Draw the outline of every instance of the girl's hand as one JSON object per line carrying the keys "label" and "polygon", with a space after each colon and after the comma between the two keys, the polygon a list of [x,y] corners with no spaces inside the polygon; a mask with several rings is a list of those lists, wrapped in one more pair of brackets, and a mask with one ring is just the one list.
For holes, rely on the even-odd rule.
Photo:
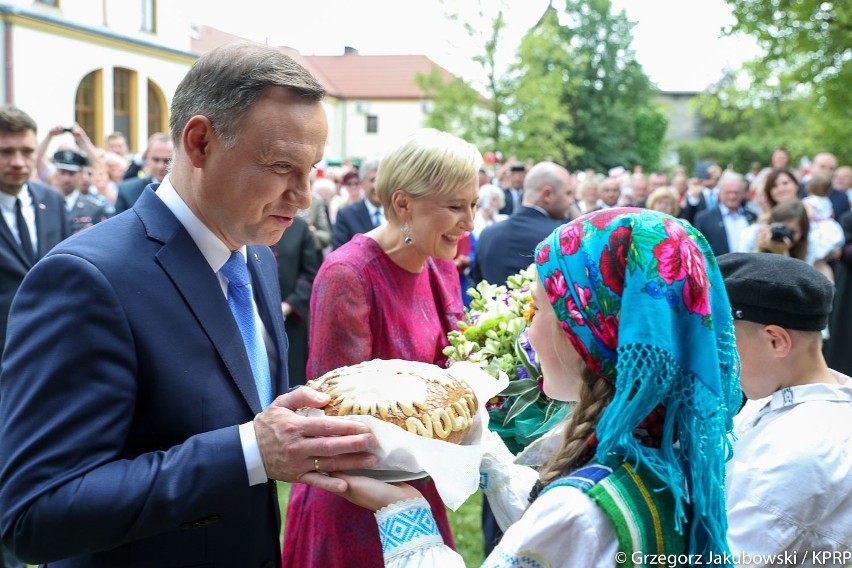
{"label": "girl's hand", "polygon": [[422,497],[421,493],[410,485],[403,483],[387,483],[363,476],[356,476],[334,471],[331,476],[344,480],[347,484],[347,490],[337,494],[354,504],[375,512],[387,506],[400,501]]}

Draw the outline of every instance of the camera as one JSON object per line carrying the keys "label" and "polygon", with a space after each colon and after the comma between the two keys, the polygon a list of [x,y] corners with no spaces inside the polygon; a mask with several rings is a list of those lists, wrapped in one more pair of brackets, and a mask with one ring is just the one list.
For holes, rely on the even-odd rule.
{"label": "camera", "polygon": [[792,242],[794,238],[793,230],[782,223],[778,222],[770,224],[771,236],[771,241],[781,243],[783,243],[786,237]]}
{"label": "camera", "polygon": [[72,132],[72,128],[70,127],[65,127],[64,130],[64,132],[70,133]]}

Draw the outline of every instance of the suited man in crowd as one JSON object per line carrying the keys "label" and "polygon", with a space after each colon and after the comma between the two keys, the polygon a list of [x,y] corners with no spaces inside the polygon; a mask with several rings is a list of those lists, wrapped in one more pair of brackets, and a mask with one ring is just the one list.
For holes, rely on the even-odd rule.
{"label": "suited man in crowd", "polygon": [[332,248],[336,249],[349,241],[356,234],[367,233],[384,222],[384,214],[382,206],[375,188],[375,183],[378,173],[379,161],[373,160],[362,163],[359,169],[360,181],[364,197],[359,201],[341,208],[337,213],[332,232]]}
{"label": "suited man in crowd", "polygon": [[170,136],[164,133],[156,133],[150,139],[145,154],[145,161],[144,170],[147,175],[140,177],[135,177],[127,179],[118,186],[118,193],[116,198],[115,209],[116,214],[131,208],[141,195],[143,191],[149,184],[158,183],[166,176],[173,155],[174,145]]}
{"label": "suited man in crowd", "polygon": [[693,225],[704,234],[714,253],[717,256],[736,250],[742,231],[755,221],[756,217],[754,213],[743,206],[745,201],[747,182],[741,174],[727,173],[719,180],[718,205],[712,208],[697,212]]}
{"label": "suited man in crowd", "polygon": [[281,290],[281,308],[288,340],[288,364],[289,382],[291,386],[305,384],[308,355],[308,348],[310,317],[310,301],[313,283],[321,262],[321,252],[317,250],[315,236],[306,220],[297,216],[273,249],[277,262],[279,283]]}
{"label": "suited man in crowd", "polygon": [[532,252],[537,244],[554,229],[566,221],[571,207],[575,203],[569,174],[566,169],[552,162],[539,162],[525,175],[523,204],[517,212],[504,221],[486,227],[481,233],[477,244],[476,255],[471,271],[471,278],[477,282],[485,280],[493,284],[504,284],[509,276],[527,267],[533,261]]}
{"label": "suited man in crowd", "polygon": [[65,201],[70,231],[73,234],[102,221],[107,218],[106,207],[86,192],[81,191],[81,187],[89,188],[85,182],[83,169],[89,164],[87,158],[81,154],[72,150],[61,150],[54,153],[53,160],[56,170],[54,183],[63,196]]}
{"label": "suited man in crowd", "polygon": [[522,164],[515,164],[510,167],[509,180],[509,186],[503,188],[505,199],[505,203],[503,208],[498,213],[505,215],[512,215],[518,212],[523,201],[524,195],[524,182],[526,174],[526,167]]}
{"label": "suited man in crowd", "polygon": [[[7,322],[12,301],[25,276],[32,266],[54,246],[70,234],[62,197],[54,188],[30,180],[35,168],[37,124],[30,116],[16,107],[0,105],[0,210],[4,219],[0,226],[0,357],[3,352],[7,334]],[[0,545],[0,568],[21,568],[25,565],[13,556],[9,550]]]}
{"label": "suited man in crowd", "polygon": [[207,52],[194,63],[172,97],[170,127],[176,150],[173,169],[157,187],[148,187],[131,210],[91,227],[59,245],[33,267],[14,300],[0,382],[0,526],[4,543],[24,561],[59,567],[106,566],[280,566],[280,515],[275,480],[303,483],[340,492],[347,483],[320,472],[371,468],[377,458],[364,452],[378,443],[365,426],[338,418],[308,418],[295,413],[298,408],[323,406],[329,397],[306,388],[288,392],[287,353],[276,264],[271,248],[310,201],[310,173],[324,151],[328,126],[322,102],[325,91],[310,73],[276,48],[238,41]]}
{"label": "suited man in crowd", "polygon": [[[0,224],[0,355],[2,355],[7,333],[7,319],[13,298],[25,276],[35,263],[57,244],[70,235],[64,202],[60,194],[53,188],[47,185],[30,181],[35,165],[36,136],[37,128],[35,121],[20,109],[10,106],[1,106],[0,111],[0,206],[2,210],[4,223]],[[21,215],[17,216],[16,203],[19,199],[21,206]]]}

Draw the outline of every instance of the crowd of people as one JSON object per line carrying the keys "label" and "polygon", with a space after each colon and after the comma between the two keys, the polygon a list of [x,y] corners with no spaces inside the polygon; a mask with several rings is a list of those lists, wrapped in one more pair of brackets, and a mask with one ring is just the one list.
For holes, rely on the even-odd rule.
{"label": "crowd of people", "polygon": [[[426,128],[413,134],[378,159],[319,170],[328,133],[323,88],[307,70],[276,49],[239,41],[204,54],[191,68],[173,96],[169,133],[154,133],[140,156],[132,156],[122,135],[109,135],[107,148],[96,148],[79,125],[51,127],[37,144],[38,125],[20,108],[0,107],[0,261],[5,267],[0,294],[0,526],[6,567],[23,561],[61,566],[461,566],[444,505],[430,478],[397,485],[344,472],[374,467],[377,438],[360,423],[296,412],[328,403],[328,396],[298,386],[335,368],[377,358],[446,364],[447,335],[465,315],[466,286],[485,281],[496,285],[533,263],[535,270],[531,335],[547,396],[576,404],[564,422],[527,449],[543,456],[538,466],[520,465],[496,435],[486,436],[482,486],[493,527],[483,529],[488,566],[737,565],[747,554],[797,565],[822,552],[820,565],[847,564],[852,550],[852,460],[849,453],[852,391],[849,318],[852,314],[852,169],[828,153],[817,154],[807,168],[795,169],[783,147],[744,175],[705,160],[692,170],[573,172],[551,161],[485,163],[479,149],[454,135]],[[275,481],[293,483],[282,538]]]}

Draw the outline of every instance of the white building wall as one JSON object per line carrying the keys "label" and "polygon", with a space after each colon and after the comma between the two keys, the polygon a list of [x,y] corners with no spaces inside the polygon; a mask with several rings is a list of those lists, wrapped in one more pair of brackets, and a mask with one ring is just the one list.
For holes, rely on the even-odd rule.
{"label": "white building wall", "polygon": [[[404,137],[425,125],[425,117],[419,101],[347,101],[341,109],[341,119],[346,121],[339,125],[345,130],[344,158],[370,158],[380,156],[397,145]],[[376,133],[367,133],[367,118],[370,114],[378,117],[378,128]]]}
{"label": "white building wall", "polygon": [[[113,93],[112,70],[115,66],[137,71],[138,106],[139,114],[135,148],[144,148],[147,141],[147,81],[149,77],[160,87],[168,105],[178,84],[189,68],[190,63],[170,57],[161,58],[130,45],[124,48],[113,47],[91,38],[79,38],[69,34],[53,34],[15,24],[12,30],[13,102],[33,117],[42,132],[56,125],[70,125],[74,119],[76,90],[82,78],[93,70],[103,69],[102,93],[104,136],[113,130]],[[61,58],[61,64],[50,63],[50,54],[74,54]],[[94,140],[96,133],[90,133]]]}

